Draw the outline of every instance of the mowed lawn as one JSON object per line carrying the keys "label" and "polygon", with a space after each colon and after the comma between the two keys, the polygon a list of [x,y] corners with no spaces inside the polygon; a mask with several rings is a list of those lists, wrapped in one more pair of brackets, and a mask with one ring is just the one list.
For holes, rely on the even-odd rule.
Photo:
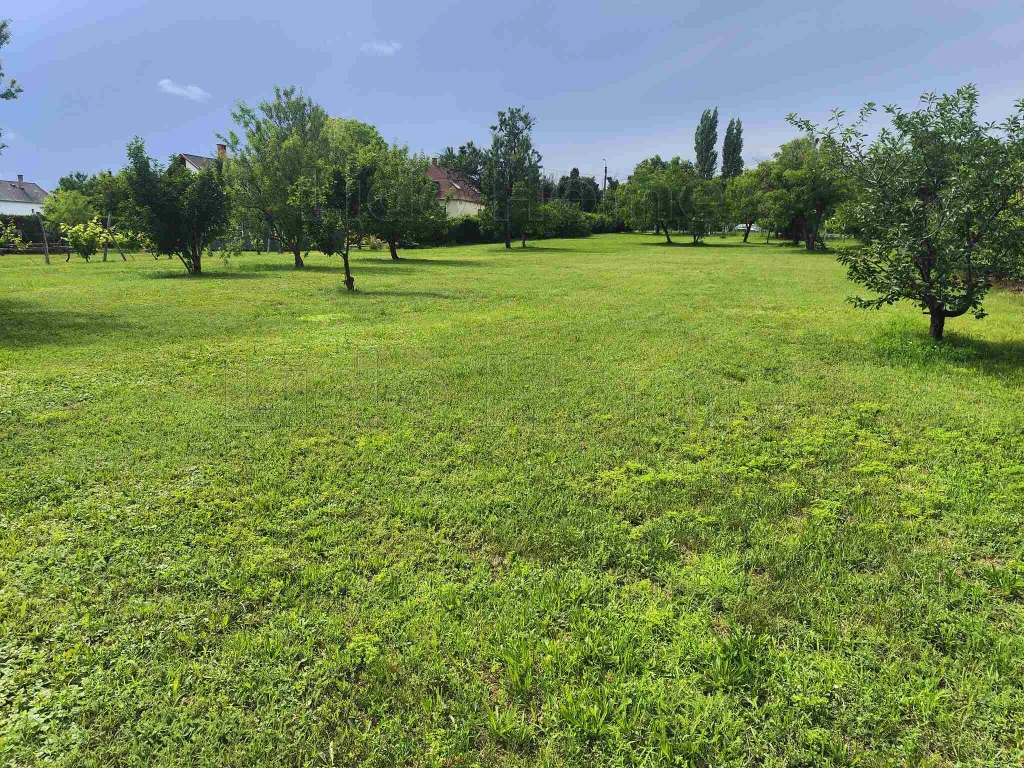
{"label": "mowed lawn", "polygon": [[950,320],[945,348],[927,340],[927,319],[910,306],[858,312],[843,300],[855,290],[832,255],[713,237],[705,247],[666,247],[653,235],[608,235],[505,251],[501,245],[410,251],[396,264],[384,252],[355,255],[356,295],[344,293],[340,261],[315,254],[296,272],[287,253],[206,260],[203,279],[185,278],[180,262],[148,258],[43,265],[41,256],[0,256],[0,764],[224,766],[1021,765],[1024,748],[1024,294],[992,293],[988,318]]}

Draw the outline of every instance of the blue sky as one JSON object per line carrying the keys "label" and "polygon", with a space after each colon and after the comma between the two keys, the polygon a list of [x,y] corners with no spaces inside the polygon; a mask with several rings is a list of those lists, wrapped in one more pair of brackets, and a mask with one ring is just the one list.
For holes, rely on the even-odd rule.
{"label": "blue sky", "polygon": [[702,108],[718,105],[721,116],[720,139],[730,116],[743,119],[747,164],[766,157],[795,134],[783,119],[791,110],[822,121],[835,105],[853,111],[865,100],[911,106],[924,90],[950,90],[969,80],[980,85],[984,117],[1001,119],[1024,94],[1024,7],[1009,2],[966,1],[818,3],[634,2],[400,2],[212,1],[37,0],[8,4],[1,14],[13,17],[13,42],[1,52],[6,72],[26,88],[19,101],[0,102],[0,121],[8,147],[0,157],[0,178],[25,177],[50,189],[64,172],[121,167],[126,142],[138,133],[152,154],[162,158],[174,152],[213,153],[216,132],[231,128],[230,111],[237,98],[253,103],[271,94],[273,85],[297,84],[334,114],[374,123],[384,136],[431,154],[470,139],[485,145],[497,109],[524,104],[538,119],[534,140],[548,170],[559,174],[574,166],[600,177],[603,157],[612,175],[624,177],[640,159],[655,153],[693,157],[693,133]]}

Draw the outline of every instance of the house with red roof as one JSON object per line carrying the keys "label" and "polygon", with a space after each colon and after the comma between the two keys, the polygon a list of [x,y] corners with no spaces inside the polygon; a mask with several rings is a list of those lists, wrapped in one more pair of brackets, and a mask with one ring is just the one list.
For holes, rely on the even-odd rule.
{"label": "house with red roof", "polygon": [[478,214],[483,208],[480,192],[469,182],[457,174],[442,167],[438,166],[437,158],[432,158],[431,164],[428,168],[427,175],[436,188],[435,197],[440,204],[444,205],[449,217]]}

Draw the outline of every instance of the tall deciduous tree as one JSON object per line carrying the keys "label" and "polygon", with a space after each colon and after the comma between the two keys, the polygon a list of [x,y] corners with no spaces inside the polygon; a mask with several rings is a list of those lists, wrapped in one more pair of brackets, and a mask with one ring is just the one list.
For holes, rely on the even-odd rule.
{"label": "tall deciduous tree", "polygon": [[744,234],[743,241],[747,242],[751,229],[764,215],[764,196],[762,188],[760,175],[756,169],[750,169],[728,180],[725,189],[725,205],[732,219],[731,223],[741,223],[744,227]]}
{"label": "tall deciduous tree", "polygon": [[858,307],[876,308],[904,300],[912,301],[930,316],[930,335],[942,340],[946,319],[968,314],[984,317],[983,300],[990,287],[992,269],[1020,256],[1022,244],[1020,220],[1024,207],[1024,100],[1018,101],[1014,112],[1002,124],[980,123],[977,118],[978,90],[969,84],[948,95],[925,94],[920,108],[908,112],[894,105],[883,108],[891,123],[869,144],[864,125],[877,109],[873,103],[866,104],[854,124],[845,127],[839,110],[824,129],[790,115],[791,122],[814,135],[858,192],[855,202],[843,210],[852,217],[862,239],[860,248],[843,250],[838,258],[848,269],[851,278],[877,295],[871,298],[857,297],[851,300]]}
{"label": "tall deciduous tree", "polygon": [[193,174],[177,159],[165,168],[148,157],[142,140],[137,137],[128,146],[128,166],[126,170],[126,182],[132,198],[132,207],[135,212],[134,223],[154,244],[156,252],[179,257],[188,272],[197,276],[202,273],[202,253],[214,239],[223,234],[229,220],[229,202],[222,170],[222,161],[216,161],[212,167]]}
{"label": "tall deciduous tree", "polygon": [[723,187],[721,180],[696,178],[691,177],[684,182],[681,205],[687,226],[694,244],[701,243],[706,236],[720,227],[724,210]]}
{"label": "tall deciduous tree", "polygon": [[392,259],[398,260],[397,247],[403,239],[415,239],[425,237],[443,228],[446,217],[445,208],[435,199],[435,188],[426,175],[431,162],[423,154],[410,154],[408,147],[380,143],[367,148],[362,155],[362,164],[370,170],[363,199],[360,203],[365,231],[378,237],[388,243]]}
{"label": "tall deciduous tree", "polygon": [[315,212],[323,203],[331,177],[329,165],[328,117],[325,110],[292,86],[284,89],[275,86],[273,100],[261,102],[256,110],[239,101],[231,116],[243,134],[241,138],[234,130],[222,138],[230,152],[228,171],[235,201],[250,217],[263,217],[270,231],[293,255],[296,268],[304,267],[302,253],[310,248],[310,232]]}
{"label": "tall deciduous tree", "polygon": [[85,192],[73,189],[57,189],[51,194],[47,196],[43,203],[43,215],[48,224],[54,227],[70,227],[91,222],[97,215],[97,211],[90,198]]}
{"label": "tall deciduous tree", "polygon": [[718,111],[717,107],[712,110],[704,110],[695,133],[695,151],[696,159],[695,163],[698,174],[704,179],[711,179],[715,176],[718,160],[718,153],[716,149],[718,138]]}
{"label": "tall deciduous tree", "polygon": [[81,171],[74,171],[59,178],[56,191],[76,191],[90,193],[95,182],[95,176]]}
{"label": "tall deciduous tree", "polygon": [[[0,100],[15,100],[22,91],[21,86],[13,78],[9,80],[6,86],[4,84],[4,71],[1,59],[0,62]],[[0,20],[0,50],[9,43],[11,36],[10,26],[11,22],[8,18],[7,20]],[[7,146],[0,141],[0,152]],[[0,139],[2,139],[2,129],[0,129]]]}
{"label": "tall deciduous tree", "polygon": [[486,159],[486,152],[477,147],[471,139],[456,150],[450,146],[445,148],[438,159],[438,165],[450,172],[468,181],[475,187],[479,189],[481,184],[481,177]]}
{"label": "tall deciduous tree", "polygon": [[835,168],[822,153],[817,143],[811,137],[801,137],[782,145],[771,166],[773,173],[768,185],[769,189],[776,191],[785,191],[786,195],[775,195],[776,202],[787,201],[790,205],[789,222],[781,227],[790,235],[795,245],[801,239],[805,240],[807,250],[813,250],[823,244],[819,238],[820,224],[834,213],[837,207],[848,195],[848,185],[835,172]]}
{"label": "tall deciduous tree", "polygon": [[722,158],[722,177],[726,180],[737,177],[743,172],[744,164],[742,153],[743,146],[742,123],[740,119],[730,119],[726,131],[723,143]]}
{"label": "tall deciduous tree", "polygon": [[365,218],[361,206],[374,168],[365,161],[376,150],[387,146],[374,126],[353,119],[335,118],[329,120],[326,133],[328,145],[327,165],[329,172],[323,203],[314,210],[311,232],[312,242],[320,251],[329,256],[337,254],[342,258],[345,274],[344,284],[349,291],[354,291],[355,283],[351,270],[349,255],[352,245],[360,243],[364,235]]}
{"label": "tall deciduous tree", "polygon": [[525,194],[524,190],[538,190],[540,183],[540,169],[541,155],[533,148],[532,131],[536,121],[522,106],[498,112],[498,123],[491,126],[492,144],[486,155],[481,177],[481,186],[490,216],[504,229],[506,249],[511,249],[511,238],[513,219],[516,215],[515,206],[519,205],[518,196]]}
{"label": "tall deciduous tree", "polygon": [[690,203],[689,192],[697,177],[693,164],[675,157],[667,163],[657,155],[640,162],[635,168],[627,183],[617,190],[622,218],[629,227],[640,230],[651,229],[664,234],[667,243],[671,244],[671,230],[680,228],[688,219],[688,212],[683,208]]}
{"label": "tall deciduous tree", "polygon": [[556,191],[557,198],[569,201],[579,206],[582,211],[589,212],[596,210],[601,198],[600,186],[595,177],[591,176],[581,176],[578,168],[573,168],[568,176],[562,176],[557,184]]}

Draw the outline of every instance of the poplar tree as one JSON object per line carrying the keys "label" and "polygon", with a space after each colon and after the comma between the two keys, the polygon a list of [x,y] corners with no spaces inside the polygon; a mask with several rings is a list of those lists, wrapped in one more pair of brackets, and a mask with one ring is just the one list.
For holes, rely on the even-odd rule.
{"label": "poplar tree", "polygon": [[727,180],[738,176],[743,173],[744,163],[742,157],[743,142],[742,133],[742,122],[738,119],[730,119],[728,124],[723,143],[722,172],[723,179]]}
{"label": "poplar tree", "polygon": [[718,159],[718,153],[716,149],[718,137],[718,111],[717,107],[712,110],[704,110],[695,133],[695,142],[696,168],[699,176],[704,179],[712,179],[715,175]]}

